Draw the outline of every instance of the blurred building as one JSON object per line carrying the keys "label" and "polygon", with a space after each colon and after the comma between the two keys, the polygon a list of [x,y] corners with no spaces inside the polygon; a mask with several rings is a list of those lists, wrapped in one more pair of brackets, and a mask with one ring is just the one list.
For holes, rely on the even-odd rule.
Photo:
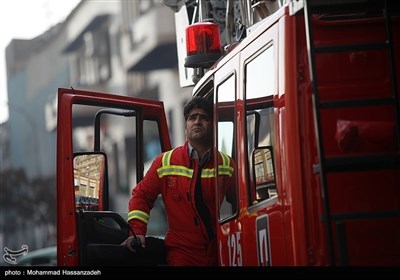
{"label": "blurred building", "polygon": [[10,164],[9,159],[10,159],[9,152],[10,154],[9,143],[9,124],[10,123],[6,122],[4,123],[0,123],[0,170],[5,170],[10,168]]}
{"label": "blurred building", "polygon": [[[62,87],[110,93],[163,101],[170,129],[171,142],[174,147],[184,142],[183,106],[191,97],[191,88],[180,88],[179,82],[174,13],[159,0],[125,1],[90,1],[82,0],[66,19],[43,34],[31,40],[12,40],[6,50],[6,59],[9,111],[9,121],[2,125],[2,156],[10,168],[25,170],[28,182],[41,177],[51,181],[52,191],[48,194],[55,194],[57,105],[57,89]],[[33,249],[53,245],[55,240],[41,233],[43,229],[35,223],[15,230],[21,233],[12,237],[4,235],[3,244],[17,248],[22,244],[30,243]],[[90,132],[83,128],[93,121],[83,109],[73,122],[82,127],[80,131],[82,138],[89,137]],[[118,143],[112,143],[115,159],[123,162],[124,150],[125,146]],[[126,207],[130,192],[123,192],[115,194],[116,204]],[[53,234],[55,225],[55,209],[48,209],[53,217],[46,231]],[[128,171],[115,169],[127,168],[117,163],[113,171],[123,173]],[[32,226],[37,228],[38,234],[25,234]],[[3,134],[3,126],[8,128],[7,134]],[[27,240],[25,236],[29,236],[34,240]],[[49,199],[56,199],[53,195]],[[7,151],[3,153],[4,146]],[[7,222],[7,218],[1,220]]]}

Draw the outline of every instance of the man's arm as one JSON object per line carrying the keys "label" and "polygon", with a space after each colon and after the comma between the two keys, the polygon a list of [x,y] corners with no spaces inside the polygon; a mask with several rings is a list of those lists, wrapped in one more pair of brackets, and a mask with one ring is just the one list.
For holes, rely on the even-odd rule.
{"label": "man's arm", "polygon": [[129,206],[128,221],[133,228],[135,234],[142,235],[146,235],[147,225],[148,221],[150,212],[154,205],[154,203],[161,191],[161,182],[159,177],[157,173],[157,169],[161,166],[161,161],[162,155],[159,155],[153,162],[146,175],[145,176],[132,191],[132,196],[129,202]]}

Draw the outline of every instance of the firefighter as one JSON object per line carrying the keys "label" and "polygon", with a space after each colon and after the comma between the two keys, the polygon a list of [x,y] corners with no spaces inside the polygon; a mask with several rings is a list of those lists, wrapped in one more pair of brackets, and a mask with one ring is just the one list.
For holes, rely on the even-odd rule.
{"label": "firefighter", "polygon": [[[155,159],[143,180],[132,190],[132,196],[129,203],[128,222],[135,233],[122,243],[135,253],[135,249],[131,245],[135,234],[140,241],[143,248],[145,248],[145,238],[150,211],[158,195],[162,195],[168,222],[168,231],[165,238],[165,244],[167,251],[167,264],[171,266],[210,266],[218,264],[216,234],[215,172],[214,167],[213,136],[213,116],[212,103],[201,97],[195,97],[184,107],[185,129],[186,140],[183,145],[159,155]],[[234,167],[232,159],[224,153],[218,152],[219,188],[223,188],[226,194],[228,187],[234,187],[233,177]]]}

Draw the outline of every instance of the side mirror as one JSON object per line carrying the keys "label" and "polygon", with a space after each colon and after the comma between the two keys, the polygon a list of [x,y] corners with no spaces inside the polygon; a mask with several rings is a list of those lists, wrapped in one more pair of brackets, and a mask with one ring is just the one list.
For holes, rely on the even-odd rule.
{"label": "side mirror", "polygon": [[277,195],[276,181],[274,169],[274,163],[273,159],[272,146],[266,146],[262,147],[258,147],[254,149],[252,154],[253,164],[253,175],[255,179],[255,187],[256,197],[257,201],[258,201],[274,197]]}
{"label": "side mirror", "polygon": [[104,185],[106,170],[106,158],[104,153],[80,153],[74,155],[74,159],[73,163],[74,173],[75,201],[76,209],[89,210],[91,211],[102,210],[103,206]]}

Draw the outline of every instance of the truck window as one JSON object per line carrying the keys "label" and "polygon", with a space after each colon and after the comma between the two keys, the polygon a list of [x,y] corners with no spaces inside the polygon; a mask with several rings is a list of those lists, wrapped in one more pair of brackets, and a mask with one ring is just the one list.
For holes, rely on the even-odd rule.
{"label": "truck window", "polygon": [[249,203],[252,205],[273,197],[277,196],[275,177],[275,164],[273,158],[275,142],[273,96],[276,92],[276,70],[274,56],[274,46],[271,44],[251,58],[245,65],[245,92],[246,100],[245,104],[246,112],[247,145],[248,161],[250,181],[249,187],[250,199]]}
{"label": "truck window", "polygon": [[[161,154],[161,147],[158,122],[151,120],[143,120],[143,151],[144,169],[139,171],[138,168],[137,133],[139,133],[136,126],[137,118],[134,110],[116,109],[115,110],[130,112],[129,116],[124,116],[107,113],[103,113],[100,118],[100,137],[98,150],[104,152],[107,156],[107,163],[108,193],[106,206],[108,206],[107,210],[115,212],[122,216],[126,221],[127,215],[128,202],[131,196],[131,191],[146,173],[156,155]],[[104,109],[110,109],[106,107],[81,105],[78,104],[73,106],[73,113],[76,116],[73,121],[73,148],[74,152],[91,152],[95,150],[95,142],[94,121],[96,113]],[[96,187],[95,180],[85,181],[85,178],[76,174],[75,179],[75,197],[77,209],[96,210],[103,210],[94,208],[92,202],[99,198]],[[148,235],[162,237],[165,235],[167,226],[166,218],[161,196],[156,201],[151,213],[148,228]],[[81,118],[78,117],[83,110],[90,113]],[[81,156],[76,159],[88,161]]]}
{"label": "truck window", "polygon": [[[137,156],[136,145],[136,116],[129,116],[129,117],[105,113],[100,116],[100,124],[99,151],[103,151],[107,156],[109,191],[109,196],[113,198],[117,195],[129,196],[130,188],[135,185],[137,180],[136,161]],[[87,112],[83,118],[74,117],[73,134],[73,148],[74,152],[86,152],[95,150],[95,141],[94,122],[96,113],[107,107],[80,105],[73,105],[73,112],[75,117],[82,111]],[[126,206],[121,203],[117,203],[110,198],[109,204],[110,210],[117,212],[126,212]]]}
{"label": "truck window", "polygon": [[[217,147],[219,151],[228,155],[236,162],[236,154],[235,150],[236,148],[235,133],[235,100],[236,96],[235,83],[235,76],[233,75],[217,86]],[[223,187],[224,191],[218,192],[220,204],[219,215],[219,220],[221,221],[233,216],[236,212],[237,206],[237,202],[235,198],[237,197],[236,179],[233,177],[232,185]],[[219,171],[217,167],[217,185],[220,186],[218,173]]]}

